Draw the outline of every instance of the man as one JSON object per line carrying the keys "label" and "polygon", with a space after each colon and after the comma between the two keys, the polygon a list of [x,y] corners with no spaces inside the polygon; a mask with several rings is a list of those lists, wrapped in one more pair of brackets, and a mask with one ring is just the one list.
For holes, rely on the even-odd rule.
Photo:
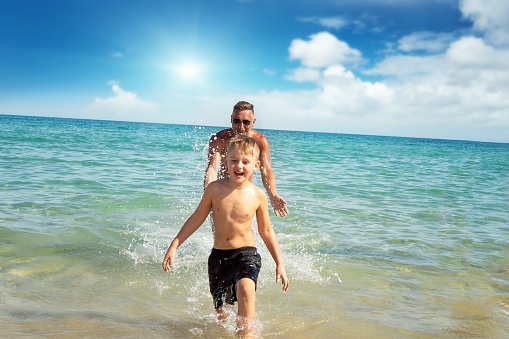
{"label": "man", "polygon": [[[271,167],[270,150],[269,140],[262,134],[252,129],[256,121],[254,117],[254,108],[252,104],[244,101],[240,101],[234,106],[231,119],[232,128],[223,130],[212,136],[209,142],[208,161],[208,165],[205,172],[204,185],[205,188],[213,181],[224,178],[228,176],[226,161],[227,148],[231,138],[236,135],[245,135],[253,138],[256,142],[260,149],[259,159],[261,163],[260,170],[262,181],[276,215],[282,217],[287,216],[289,212],[286,201],[277,193],[275,176]],[[253,181],[253,176],[251,176],[249,181]]]}

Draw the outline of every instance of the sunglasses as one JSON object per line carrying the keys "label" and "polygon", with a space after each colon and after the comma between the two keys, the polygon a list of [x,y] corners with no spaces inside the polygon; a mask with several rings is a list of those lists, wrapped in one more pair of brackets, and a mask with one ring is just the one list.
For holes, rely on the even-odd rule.
{"label": "sunglasses", "polygon": [[243,120],[236,118],[234,118],[233,121],[234,124],[237,125],[241,123],[241,121],[244,126],[248,126],[252,123],[251,122],[250,120]]}

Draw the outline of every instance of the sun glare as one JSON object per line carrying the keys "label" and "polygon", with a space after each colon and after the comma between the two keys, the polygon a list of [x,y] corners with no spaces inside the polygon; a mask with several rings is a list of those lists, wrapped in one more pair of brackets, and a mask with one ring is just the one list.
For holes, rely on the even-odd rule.
{"label": "sun glare", "polygon": [[203,66],[196,64],[189,63],[187,64],[183,64],[179,66],[176,67],[175,70],[180,77],[186,80],[195,80],[201,78],[201,76],[203,72]]}
{"label": "sun glare", "polygon": [[193,65],[188,65],[181,67],[179,70],[180,74],[186,77],[193,77],[197,76],[199,72],[197,67]]}

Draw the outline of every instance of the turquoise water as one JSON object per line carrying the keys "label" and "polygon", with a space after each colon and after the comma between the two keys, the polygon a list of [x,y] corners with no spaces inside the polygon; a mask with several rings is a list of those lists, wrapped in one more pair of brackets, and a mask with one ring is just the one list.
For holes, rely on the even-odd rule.
{"label": "turquoise water", "polygon": [[[257,292],[257,332],[264,338],[503,338],[509,335],[509,144],[504,144],[264,130],[271,143],[271,154],[279,192],[288,201],[291,215],[283,219],[271,217],[279,240],[291,285],[286,294],[273,282],[275,267],[259,236],[257,240],[264,261]],[[208,138],[220,128],[30,117],[0,115],[0,331],[3,337],[153,337],[234,337],[234,323],[217,324],[208,288],[206,260],[213,242],[210,226],[207,222],[180,248],[173,273],[165,275],[160,264],[169,243],[200,200]]]}

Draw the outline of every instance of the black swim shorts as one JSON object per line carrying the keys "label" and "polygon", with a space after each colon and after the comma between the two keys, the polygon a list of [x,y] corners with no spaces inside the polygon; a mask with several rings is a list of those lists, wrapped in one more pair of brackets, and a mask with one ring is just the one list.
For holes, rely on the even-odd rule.
{"label": "black swim shorts", "polygon": [[237,299],[235,286],[238,281],[243,278],[249,278],[254,281],[256,286],[258,275],[261,268],[261,257],[257,251],[256,247],[243,247],[238,249],[226,250],[212,249],[211,253],[208,260],[208,267],[210,291],[214,299],[214,306],[217,308],[223,306],[224,302],[232,305]]}

